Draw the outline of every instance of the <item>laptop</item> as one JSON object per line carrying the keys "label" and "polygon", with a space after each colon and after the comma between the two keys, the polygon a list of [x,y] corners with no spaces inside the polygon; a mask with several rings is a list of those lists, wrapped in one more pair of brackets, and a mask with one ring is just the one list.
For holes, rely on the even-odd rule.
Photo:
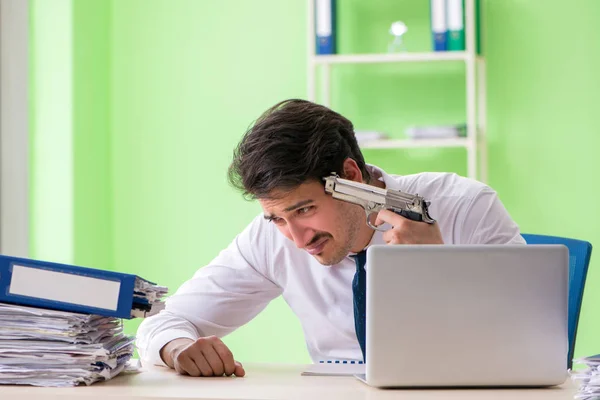
{"label": "laptop", "polygon": [[561,245],[373,245],[367,249],[367,285],[366,374],[358,377],[369,385],[377,387],[447,387],[549,386],[562,384],[567,379],[568,330],[568,249]]}

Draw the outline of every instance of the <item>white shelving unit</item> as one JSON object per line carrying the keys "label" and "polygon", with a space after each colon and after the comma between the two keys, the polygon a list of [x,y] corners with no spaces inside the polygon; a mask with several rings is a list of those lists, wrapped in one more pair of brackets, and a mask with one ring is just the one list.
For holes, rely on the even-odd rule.
{"label": "white shelving unit", "polygon": [[[465,51],[429,52],[414,53],[366,54],[315,55],[315,25],[314,0],[307,0],[308,6],[307,31],[308,49],[307,98],[312,101],[317,101],[317,92],[321,104],[330,107],[332,87],[330,78],[332,66],[340,64],[366,64],[420,62],[465,62],[466,119],[466,137],[461,138],[429,140],[425,139],[387,140],[378,140],[360,144],[362,148],[386,149],[395,148],[437,148],[462,147],[466,149],[467,176],[486,183],[487,177],[486,124],[486,101],[485,59],[476,54],[475,33],[475,0],[465,0]],[[320,71],[320,88],[317,88],[316,77]]]}

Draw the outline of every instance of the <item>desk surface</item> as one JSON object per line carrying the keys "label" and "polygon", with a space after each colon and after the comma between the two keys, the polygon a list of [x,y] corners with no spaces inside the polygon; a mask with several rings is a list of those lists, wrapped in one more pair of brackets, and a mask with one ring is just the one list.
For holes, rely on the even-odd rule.
{"label": "desk surface", "polygon": [[372,388],[351,377],[299,376],[306,366],[301,365],[271,364],[251,364],[245,367],[247,374],[244,378],[227,377],[217,378],[196,378],[178,375],[174,371],[163,368],[151,368],[137,374],[123,375],[107,382],[98,383],[88,387],[60,388],[40,388],[24,386],[0,386],[0,399],[9,399],[30,400],[37,399],[68,400],[72,398],[93,399],[278,399],[306,399],[311,400],[328,399],[361,400],[398,399],[472,399],[483,400],[487,399],[572,400],[576,391],[576,386],[569,380],[559,387],[536,389],[446,389],[425,390],[421,389],[401,390],[385,390]]}

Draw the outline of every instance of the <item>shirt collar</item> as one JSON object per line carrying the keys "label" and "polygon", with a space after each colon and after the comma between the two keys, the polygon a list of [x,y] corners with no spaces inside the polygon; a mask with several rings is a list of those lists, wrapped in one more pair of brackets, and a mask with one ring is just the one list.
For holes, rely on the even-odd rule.
{"label": "shirt collar", "polygon": [[372,179],[377,179],[375,180],[383,181],[387,189],[401,190],[398,181],[393,177],[387,173],[382,169],[374,165],[366,164],[366,169],[370,172]]}

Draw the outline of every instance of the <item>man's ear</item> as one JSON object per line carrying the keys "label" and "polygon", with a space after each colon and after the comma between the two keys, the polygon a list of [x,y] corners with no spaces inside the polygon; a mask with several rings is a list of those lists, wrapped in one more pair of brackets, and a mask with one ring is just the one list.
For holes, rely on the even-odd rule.
{"label": "man's ear", "polygon": [[343,164],[343,174],[342,178],[345,179],[363,183],[362,173],[355,160],[351,158],[346,158]]}

